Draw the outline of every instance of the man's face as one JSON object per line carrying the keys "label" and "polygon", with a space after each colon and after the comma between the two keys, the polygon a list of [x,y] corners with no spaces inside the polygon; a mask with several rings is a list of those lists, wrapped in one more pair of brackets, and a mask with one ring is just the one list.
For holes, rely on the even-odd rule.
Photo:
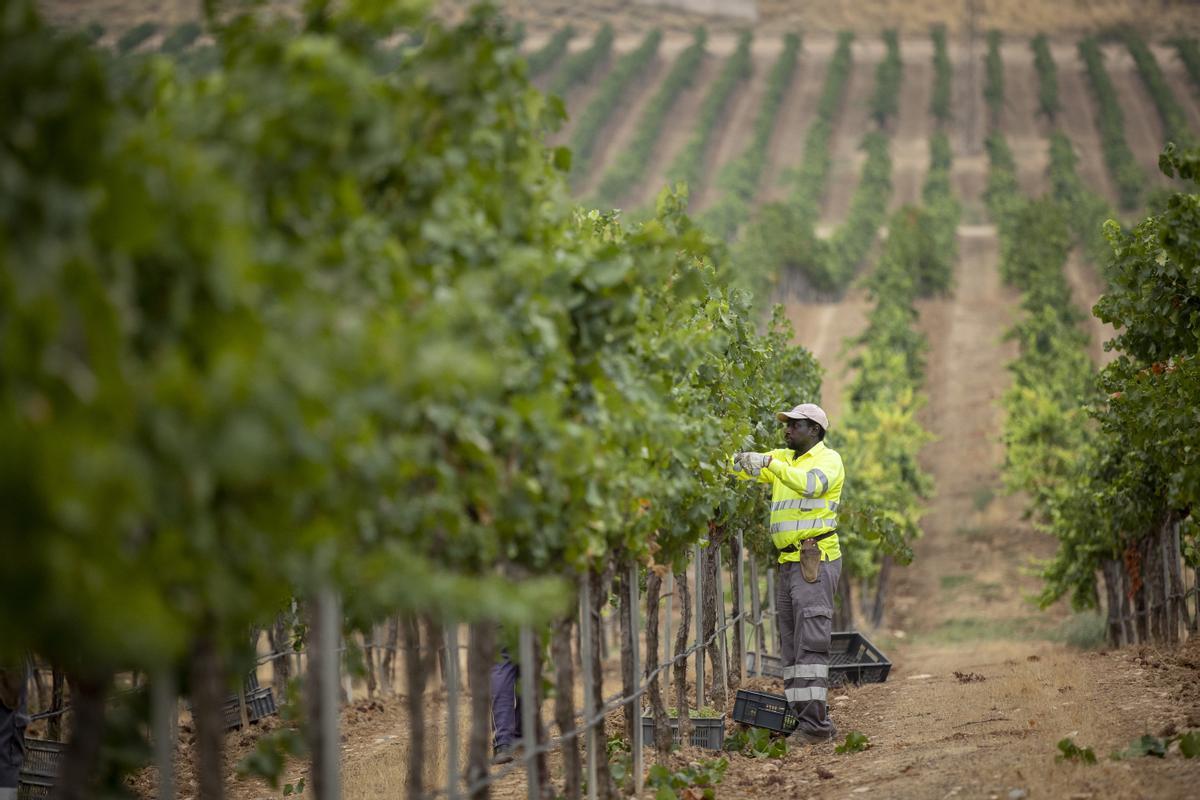
{"label": "man's face", "polygon": [[788,419],[785,428],[785,440],[790,448],[797,450],[806,450],[817,441],[819,426],[810,420],[806,419]]}

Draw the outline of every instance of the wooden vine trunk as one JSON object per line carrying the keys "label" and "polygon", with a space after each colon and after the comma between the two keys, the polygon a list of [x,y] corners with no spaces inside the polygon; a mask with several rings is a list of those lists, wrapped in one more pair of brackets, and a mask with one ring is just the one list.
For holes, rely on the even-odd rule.
{"label": "wooden vine trunk", "polygon": [[[592,639],[591,656],[592,690],[598,706],[604,703],[602,659],[600,647],[601,641],[605,638],[602,634],[601,611],[607,602],[616,564],[610,562],[602,572],[590,572],[588,578],[591,582],[591,591]],[[619,796],[607,764],[605,748],[606,735],[602,727],[597,738],[600,748],[596,754],[598,766],[597,773],[597,797],[601,800],[616,800]]]}
{"label": "wooden vine trunk", "polygon": [[879,574],[877,578],[875,598],[871,611],[870,619],[873,626],[878,627],[882,624],[890,575],[893,565],[893,559],[889,556],[885,555],[882,560]]}
{"label": "wooden vine trunk", "polygon": [[853,581],[849,575],[843,574],[837,585],[833,622],[833,630],[854,630],[853,595]]}
{"label": "wooden vine trunk", "polygon": [[[70,693],[72,713],[72,734],[67,745],[61,772],[52,796],[58,800],[90,800],[95,794],[92,784],[97,770],[105,727],[107,691],[112,676],[104,677],[72,673],[70,680]],[[220,774],[218,761],[218,795],[204,795],[205,788],[211,789],[211,781],[201,781],[201,798],[220,797]]]}
{"label": "wooden vine trunk", "polygon": [[281,613],[276,616],[273,624],[267,628],[268,640],[273,657],[271,661],[272,669],[272,681],[276,697],[281,700],[286,697],[287,685],[291,675],[291,664],[290,659],[292,650],[290,633],[286,613]]}
{"label": "wooden vine trunk", "polygon": [[222,708],[225,695],[224,671],[219,652],[214,642],[204,635],[194,644],[190,666],[190,679],[193,721],[195,729],[198,789],[201,800],[219,800],[224,796],[223,771],[224,716]]}
{"label": "wooden vine trunk", "polygon": [[[574,688],[574,671],[575,661],[572,654],[573,618],[568,616],[554,624],[552,639],[552,653],[555,666],[555,722],[561,737],[575,727]],[[578,740],[562,738],[561,743],[563,758],[564,788],[563,793],[566,800],[581,800],[581,776],[583,771]]]}
{"label": "wooden vine trunk", "polygon": [[[55,712],[61,712],[63,708],[65,688],[65,677],[63,671],[57,667],[53,667],[52,674],[50,711]],[[57,713],[48,719],[48,735],[51,740],[62,741],[62,715]]]}
{"label": "wooden vine trunk", "polygon": [[687,660],[685,654],[690,633],[691,607],[686,571],[681,571],[674,575],[675,590],[679,595],[679,606],[681,610],[681,622],[676,636],[673,667],[674,679],[675,706],[678,718],[680,743],[690,742],[691,728],[687,691]]}
{"label": "wooden vine trunk", "polygon": [[395,655],[399,647],[399,616],[392,616],[388,622],[388,632],[380,669],[381,678],[386,691],[390,694],[394,694],[395,681],[394,676]]}
{"label": "wooden vine trunk", "polygon": [[[618,584],[620,645],[620,664],[622,680],[622,694],[626,697],[632,697],[636,690],[636,677],[633,673],[633,639],[634,633],[633,616],[638,611],[631,607],[628,580],[629,568],[622,566],[619,570]],[[640,709],[640,702],[630,702],[621,710],[624,721],[624,736],[631,746],[634,741],[634,726],[640,723],[636,709]]]}
{"label": "wooden vine trunk", "polygon": [[[543,667],[543,639],[535,633],[534,638],[534,656],[533,663],[529,665],[521,664],[521,669],[531,669],[534,689],[533,708],[535,735],[535,746],[542,747],[549,741],[548,731],[541,711],[545,698]],[[545,800],[554,800],[554,791],[550,780],[549,761],[549,752],[543,751],[536,756],[537,781],[539,797]]]}
{"label": "wooden vine trunk", "polygon": [[[488,776],[491,729],[491,703],[490,672],[496,656],[494,623],[484,622],[471,623],[467,671],[471,699],[470,704],[471,724],[466,775],[468,785],[472,785]],[[485,800],[491,795],[488,786],[484,785],[468,794],[472,800]]]}
{"label": "wooden vine trunk", "polygon": [[1180,631],[1189,625],[1180,552],[1178,542],[1178,527],[1182,517],[1176,512],[1169,512],[1159,524],[1137,541],[1127,544],[1120,557],[1102,562],[1101,570],[1105,585],[1106,617],[1106,639],[1113,646],[1144,643],[1171,645],[1180,642]]}
{"label": "wooden vine trunk", "polygon": [[[658,571],[652,569],[647,573],[646,600],[647,605],[646,636],[646,675],[652,675],[659,667],[659,608],[663,581]],[[656,678],[649,682],[648,695],[654,722],[654,743],[658,763],[663,763],[669,755],[671,744],[671,737],[666,706],[664,701],[661,682]]]}
{"label": "wooden vine trunk", "polygon": [[722,525],[710,524],[710,546],[701,550],[704,569],[703,594],[703,617],[701,629],[708,660],[712,666],[711,675],[711,687],[707,694],[714,707],[720,710],[724,709],[727,697],[726,677],[728,671],[721,652],[719,637],[715,637],[718,621],[717,604],[724,599],[717,597],[718,582],[717,577],[721,549],[726,533]]}
{"label": "wooden vine trunk", "polygon": [[424,729],[424,706],[423,701],[426,676],[420,652],[420,633],[418,621],[412,617],[406,617],[402,623],[404,650],[405,684],[405,697],[409,728],[409,752],[406,767],[406,786],[410,797],[420,797],[424,792],[423,768],[424,760],[424,744],[426,733]]}
{"label": "wooden vine trunk", "polygon": [[373,700],[378,687],[376,665],[375,627],[371,626],[362,632],[364,660],[366,669],[367,695],[369,700]]}
{"label": "wooden vine trunk", "polygon": [[[731,609],[732,617],[736,618],[742,611],[744,603],[741,594],[742,589],[739,550],[740,537],[730,537],[729,563],[730,567]],[[745,626],[740,621],[733,629],[733,637],[734,647],[729,659],[727,682],[730,690],[735,691],[741,686],[742,668],[744,661],[744,637]]]}

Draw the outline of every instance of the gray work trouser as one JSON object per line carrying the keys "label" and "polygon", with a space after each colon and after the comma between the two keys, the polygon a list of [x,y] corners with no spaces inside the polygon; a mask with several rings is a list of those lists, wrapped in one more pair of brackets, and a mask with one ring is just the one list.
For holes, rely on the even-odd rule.
{"label": "gray work trouser", "polygon": [[827,714],[830,649],[834,598],[843,563],[840,558],[834,561],[821,561],[817,583],[808,583],[803,577],[799,562],[786,562],[780,565],[780,578],[776,594],[779,626],[782,640],[785,692],[792,710],[799,718],[798,730],[814,735],[833,737],[838,730]]}
{"label": "gray work trouser", "polygon": [[18,785],[20,771],[24,761],[25,752],[24,743],[24,730],[28,720],[22,710],[9,709],[0,701],[0,800],[4,800],[4,789],[15,789]]}

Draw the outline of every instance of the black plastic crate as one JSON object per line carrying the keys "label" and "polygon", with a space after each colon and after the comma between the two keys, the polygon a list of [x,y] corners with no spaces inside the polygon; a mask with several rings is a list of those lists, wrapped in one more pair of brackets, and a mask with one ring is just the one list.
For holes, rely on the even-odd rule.
{"label": "black plastic crate", "polygon": [[54,784],[54,779],[22,773],[19,778],[17,796],[17,800],[47,800],[51,795]]}
{"label": "black plastic crate", "polygon": [[746,652],[746,663],[745,667],[747,675],[760,675],[782,679],[783,673],[782,657],[761,653],[752,652]]}
{"label": "black plastic crate", "polygon": [[45,740],[26,738],[24,742],[25,748],[25,756],[22,766],[21,772],[33,776],[45,778],[55,778],[60,772],[61,764],[66,747],[66,743],[49,740]]}
{"label": "black plastic crate", "polygon": [[[273,695],[272,688],[268,686],[255,689],[245,694],[248,719],[252,723],[277,713],[277,709]],[[235,695],[227,698],[223,706],[223,711],[226,728],[231,729],[241,727],[239,698]]]}
{"label": "black plastic crate", "polygon": [[846,684],[877,683],[885,682],[892,666],[885,656],[863,634],[856,632],[835,632],[832,637],[830,656],[830,686],[838,686]]}
{"label": "black plastic crate", "polygon": [[[725,724],[725,715],[718,718],[691,718],[692,729],[690,739],[693,746],[714,750],[721,750],[724,742]],[[643,744],[647,747],[653,747],[654,731],[654,720],[652,716],[643,716],[642,721]],[[677,717],[670,717],[669,722],[672,732],[672,741],[674,745],[680,745],[679,721]]]}
{"label": "black plastic crate", "polygon": [[785,696],[777,695],[742,689],[737,691],[733,715],[733,721],[786,734],[792,733],[798,725],[798,719],[791,710]]}
{"label": "black plastic crate", "polygon": [[49,798],[56,779],[61,769],[61,764],[67,743],[47,740],[25,738],[24,742],[25,748],[25,756],[19,776],[18,787],[18,800],[42,800]]}
{"label": "black plastic crate", "polygon": [[[830,686],[840,686],[849,683],[856,684],[878,682],[884,682],[890,672],[891,664],[881,652],[861,632],[833,632],[831,639],[830,656]],[[748,675],[754,672],[756,658],[760,666],[759,673],[771,677],[782,678],[784,669],[781,658],[763,653],[747,652],[746,657],[746,670]]]}

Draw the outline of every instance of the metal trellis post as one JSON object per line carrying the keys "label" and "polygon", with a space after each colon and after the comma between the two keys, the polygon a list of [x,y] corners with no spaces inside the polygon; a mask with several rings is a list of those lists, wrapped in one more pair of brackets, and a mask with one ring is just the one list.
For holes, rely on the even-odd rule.
{"label": "metal trellis post", "polygon": [[537,741],[537,728],[535,720],[537,711],[534,662],[535,657],[534,638],[532,629],[527,625],[520,628],[519,639],[521,691],[522,727],[526,766],[528,796],[530,800],[539,800],[538,791],[537,757],[536,753]]}
{"label": "metal trellis post", "polygon": [[445,642],[447,657],[447,793],[449,800],[456,800],[460,797],[459,786],[458,718],[458,709],[460,684],[459,679],[459,669],[458,628],[454,622],[446,625]]}
{"label": "metal trellis post", "polygon": [[[628,592],[631,638],[631,654],[632,670],[635,686],[641,683],[640,651],[639,574],[638,567],[634,565],[629,569]],[[628,713],[632,715],[633,740],[632,744],[633,768],[636,796],[640,796],[643,789],[643,732],[640,697],[636,696],[629,700]]]}
{"label": "metal trellis post", "polygon": [[163,668],[151,677],[151,697],[154,750],[158,776],[157,799],[162,800],[174,800],[174,781],[173,758],[176,740],[177,704],[176,688],[171,670]]}
{"label": "metal trellis post", "polygon": [[728,688],[728,660],[727,653],[728,645],[727,638],[725,605],[721,572],[721,551],[719,546],[714,549],[713,554],[715,561],[715,580],[714,589],[716,601],[716,618],[715,625],[718,632],[718,649],[720,660],[714,675],[714,683],[720,685],[724,694]]}
{"label": "metal trellis post", "polygon": [[[736,590],[738,601],[738,612],[739,616],[735,623],[734,634],[738,643],[737,651],[744,654],[746,647],[745,627],[744,623],[746,600],[745,596],[744,569],[744,549],[743,532],[738,532],[736,539],[736,556],[735,560],[736,578]],[[739,664],[739,670],[745,668]]]}
{"label": "metal trellis post", "polygon": [[774,655],[778,656],[781,652],[781,647],[779,627],[776,605],[775,574],[776,570],[773,568],[768,568],[767,573],[767,585],[769,614],[772,632],[771,639],[771,648]]}
{"label": "metal trellis post", "polygon": [[[666,580],[665,626],[665,630],[663,650],[663,664],[672,663],[673,650],[671,633],[672,627],[673,593],[673,572],[668,572]],[[671,670],[664,670],[664,694],[669,694]]]}
{"label": "metal trellis post", "polygon": [[751,664],[752,674],[761,675],[761,655],[765,650],[765,638],[761,613],[759,579],[756,559],[752,555],[750,559],[750,573],[751,591],[750,596],[755,638],[754,655]]}
{"label": "metal trellis post", "polygon": [[320,695],[319,714],[321,757],[323,779],[320,800],[334,800],[341,797],[338,730],[339,718],[339,658],[337,650],[341,617],[338,597],[332,589],[327,587],[318,592],[319,640],[315,657],[320,660],[319,681],[318,691]]}

